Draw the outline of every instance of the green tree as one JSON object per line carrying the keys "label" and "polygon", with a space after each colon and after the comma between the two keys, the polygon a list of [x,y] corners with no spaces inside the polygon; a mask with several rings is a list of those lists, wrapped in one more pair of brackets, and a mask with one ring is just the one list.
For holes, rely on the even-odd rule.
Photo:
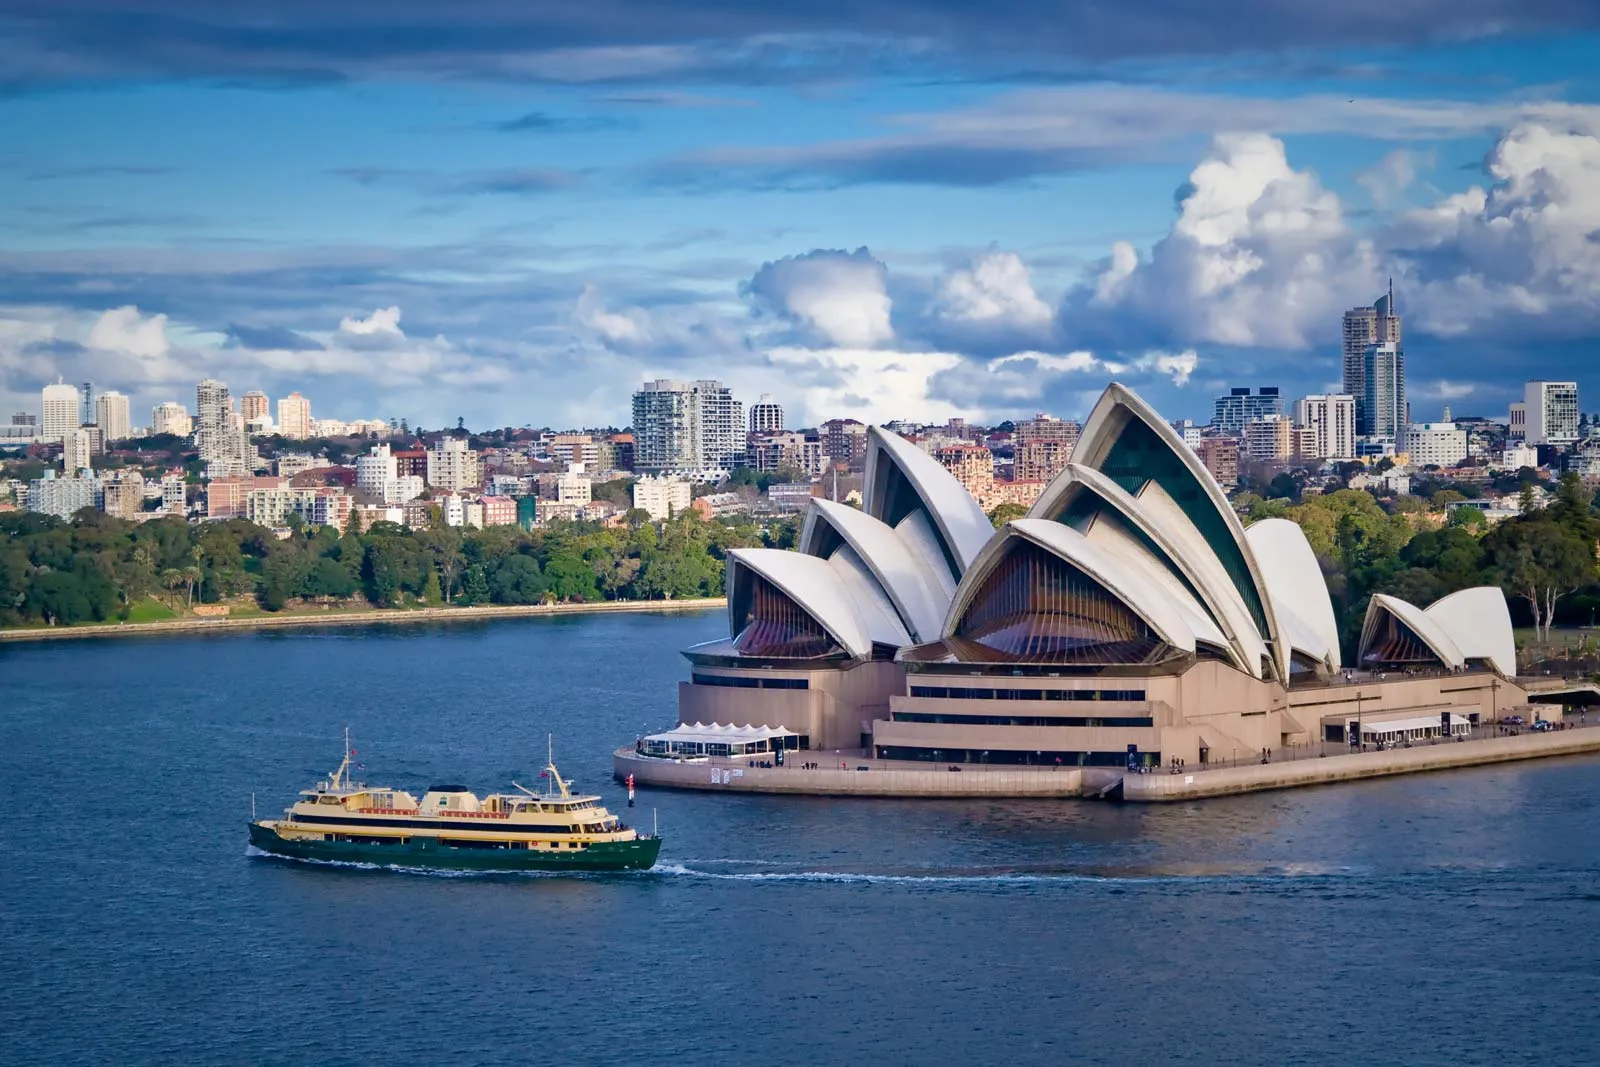
{"label": "green tree", "polygon": [[593,599],[597,590],[595,573],[590,565],[579,557],[566,551],[550,557],[544,568],[544,576],[549,592],[559,601],[585,601]]}
{"label": "green tree", "polygon": [[461,602],[467,605],[483,604],[491,600],[490,592],[483,564],[474,564],[466,569],[461,596]]}
{"label": "green tree", "polygon": [[27,605],[31,613],[41,618],[50,625],[70,625],[89,620],[93,614],[93,608],[79,577],[73,573],[60,571],[43,571],[32,576],[27,595]]}
{"label": "green tree", "polygon": [[1012,503],[1001,503],[991,510],[988,516],[993,526],[998,529],[1004,526],[1010,521],[1026,516],[1028,509],[1020,504]]}
{"label": "green tree", "polygon": [[1542,518],[1507,520],[1485,537],[1485,548],[1492,556],[1501,585],[1508,595],[1527,602],[1536,632],[1541,640],[1547,641],[1558,601],[1595,580],[1594,545],[1581,540],[1555,522]]}
{"label": "green tree", "polygon": [[443,595],[437,571],[430,568],[428,572],[421,599],[426,604],[430,606],[436,606],[442,603]]}
{"label": "green tree", "polygon": [[516,605],[540,603],[545,597],[546,583],[537,561],[530,556],[521,553],[511,555],[499,561],[495,566],[488,586],[490,597],[495,603]]}

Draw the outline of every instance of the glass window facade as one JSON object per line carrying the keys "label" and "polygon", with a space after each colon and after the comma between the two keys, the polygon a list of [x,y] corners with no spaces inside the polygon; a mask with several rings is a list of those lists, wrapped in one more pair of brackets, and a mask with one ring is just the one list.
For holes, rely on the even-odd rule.
{"label": "glass window facade", "polygon": [[1100,717],[953,714],[901,711],[892,712],[891,721],[934,724],[1051,727],[1153,727],[1153,718],[1148,716],[1122,716]]}
{"label": "glass window facade", "polygon": [[692,684],[718,687],[803,690],[810,688],[806,678],[771,678],[744,676],[714,675],[695,673],[691,675]]}
{"label": "glass window facade", "polygon": [[838,646],[814,618],[787,595],[759,575],[752,575],[748,590],[733,607],[740,626],[732,644],[742,655],[758,657],[791,658],[816,658],[840,652]]}
{"label": "glass window facade", "polygon": [[992,749],[983,750],[930,748],[909,746],[876,746],[876,756],[881,759],[918,761],[945,764],[980,764],[999,765],[1129,767],[1131,762],[1137,766],[1152,768],[1162,765],[1160,752],[1141,752],[1133,754],[1122,751],[1016,750]]}
{"label": "glass window facade", "polygon": [[1002,688],[910,685],[910,696],[952,699],[1044,700],[1057,701],[1124,701],[1141,702],[1146,699],[1146,691],[1141,689],[1102,689],[1080,690]]}

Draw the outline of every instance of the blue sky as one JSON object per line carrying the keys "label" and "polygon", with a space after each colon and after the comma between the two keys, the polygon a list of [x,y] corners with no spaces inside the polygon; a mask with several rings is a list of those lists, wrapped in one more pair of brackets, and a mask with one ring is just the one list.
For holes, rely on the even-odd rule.
{"label": "blue sky", "polygon": [[0,408],[35,409],[39,385],[60,375],[131,393],[137,408],[191,396],[198,377],[312,397],[315,415],[487,424],[600,424],[626,420],[628,394],[645,376],[724,377],[747,399],[771,391],[804,423],[833,416],[996,419],[1042,410],[1080,416],[1110,377],[1128,381],[1173,417],[1207,417],[1211,395],[1228,385],[1275,384],[1296,395],[1336,384],[1339,311],[1374,298],[1392,274],[1405,315],[1414,414],[1502,414],[1526,377],[1574,377],[1593,396],[1600,334],[1600,13],[1566,0],[1235,4],[1225,17],[1172,3],[1014,5],[1003,13],[951,2],[778,5],[692,0],[669,9],[622,0],[593,3],[238,3],[0,0]]}

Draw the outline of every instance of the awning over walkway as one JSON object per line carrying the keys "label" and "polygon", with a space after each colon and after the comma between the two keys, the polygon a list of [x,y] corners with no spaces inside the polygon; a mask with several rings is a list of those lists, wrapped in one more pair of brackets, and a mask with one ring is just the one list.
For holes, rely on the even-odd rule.
{"label": "awning over walkway", "polygon": [[[1423,736],[1438,735],[1441,725],[1441,715],[1376,721],[1363,721],[1360,728],[1363,738],[1401,737],[1413,734]],[[1471,723],[1465,716],[1450,713],[1451,733],[1470,733]]]}
{"label": "awning over walkway", "polygon": [[668,731],[646,736],[643,741],[643,750],[650,754],[699,755],[742,755],[772,751],[782,748],[794,749],[805,746],[802,735],[786,728],[768,726],[696,723],[679,725]]}

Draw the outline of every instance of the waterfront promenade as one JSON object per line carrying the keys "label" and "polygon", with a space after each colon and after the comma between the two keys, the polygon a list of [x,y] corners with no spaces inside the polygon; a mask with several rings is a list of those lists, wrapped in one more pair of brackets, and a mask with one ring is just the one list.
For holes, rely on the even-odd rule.
{"label": "waterfront promenade", "polygon": [[404,623],[481,621],[491,619],[567,615],[587,615],[626,612],[641,613],[675,613],[721,608],[727,604],[723,597],[676,600],[607,601],[579,603],[428,608],[307,611],[277,615],[264,614],[241,617],[190,617],[141,623],[112,623],[54,627],[0,629],[0,643],[83,638],[209,633],[276,628]]}

